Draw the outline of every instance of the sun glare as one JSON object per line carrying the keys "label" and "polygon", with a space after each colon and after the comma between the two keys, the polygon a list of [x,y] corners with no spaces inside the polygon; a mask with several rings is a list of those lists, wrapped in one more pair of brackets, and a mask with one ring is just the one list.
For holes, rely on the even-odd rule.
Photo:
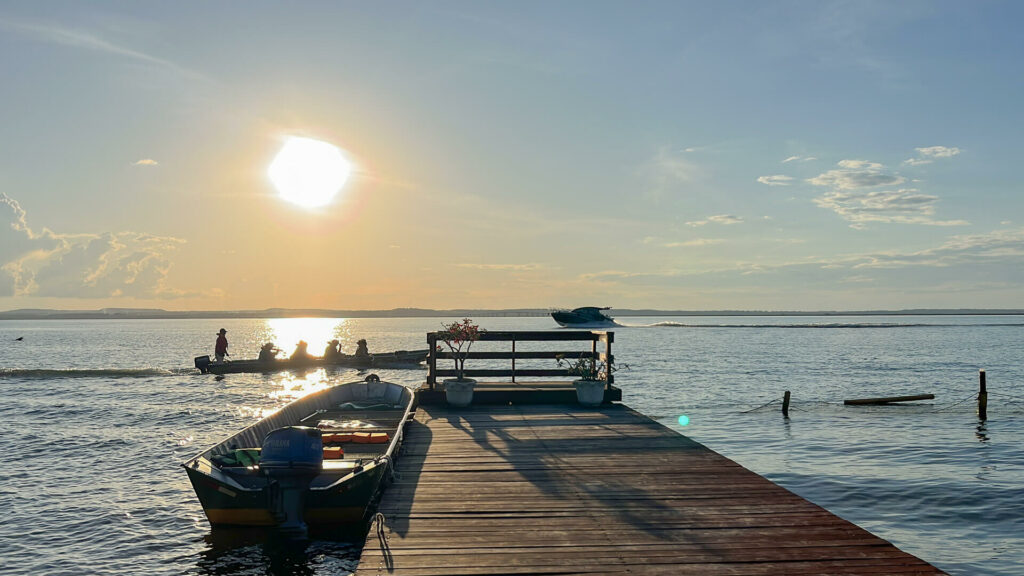
{"label": "sun glare", "polygon": [[329,203],[344,185],[351,173],[351,166],[338,148],[327,142],[301,137],[289,137],[268,168],[268,175],[282,198],[297,205],[309,208],[323,206]]}

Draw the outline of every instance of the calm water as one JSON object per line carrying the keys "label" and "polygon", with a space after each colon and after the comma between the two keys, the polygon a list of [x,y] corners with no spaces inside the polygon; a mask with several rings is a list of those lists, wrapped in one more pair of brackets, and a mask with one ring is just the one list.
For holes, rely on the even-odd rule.
{"label": "calm water", "polygon": [[[623,318],[614,345],[617,359],[632,366],[616,375],[626,403],[953,574],[1024,574],[1024,316],[874,317],[723,317]],[[368,338],[371,351],[425,348],[425,332],[438,329],[443,319],[298,319],[288,320],[0,321],[0,435],[6,460],[0,472],[0,572],[11,575],[72,574],[347,574],[357,561],[361,539],[318,539],[303,547],[278,543],[262,534],[233,531],[212,533],[179,463],[294,398],[332,384],[361,379],[365,374],[351,369],[303,374],[200,376],[191,368],[192,356],[211,353],[217,328],[226,327],[234,357],[253,357],[262,341],[273,340],[286,350],[302,337],[316,353],[333,337],[350,353],[357,338]],[[843,398],[935,393],[936,400],[909,406],[844,407]],[[548,318],[483,318],[480,324],[487,329],[549,329],[553,324]],[[980,368],[987,369],[990,398],[988,422],[978,422],[974,400]],[[421,370],[376,371],[384,379],[415,385],[425,378]],[[793,391],[791,420],[782,419],[777,402],[785,390]]]}

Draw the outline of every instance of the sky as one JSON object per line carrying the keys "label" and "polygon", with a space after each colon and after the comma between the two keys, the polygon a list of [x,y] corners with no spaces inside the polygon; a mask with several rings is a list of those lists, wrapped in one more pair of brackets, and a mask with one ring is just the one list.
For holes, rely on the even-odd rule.
{"label": "sky", "polygon": [[[0,221],[0,305],[0,310],[27,308],[88,309],[122,307],[198,310],[285,308],[374,309],[600,306],[696,310],[843,310],[929,308],[1024,308],[1024,200],[1021,171],[1024,83],[1024,4],[1017,2],[834,2],[540,1],[322,2],[131,2],[0,2]],[[290,137],[333,144],[352,167],[346,183],[327,205],[311,208],[287,202],[267,170]]]}

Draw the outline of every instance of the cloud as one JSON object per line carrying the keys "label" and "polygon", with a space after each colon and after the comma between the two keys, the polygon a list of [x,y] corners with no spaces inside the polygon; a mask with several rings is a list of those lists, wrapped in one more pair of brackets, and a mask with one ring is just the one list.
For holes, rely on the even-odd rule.
{"label": "cloud", "polygon": [[657,201],[667,194],[676,191],[682,186],[693,182],[700,174],[700,170],[697,165],[683,157],[684,152],[674,151],[662,147],[657,153],[640,168],[640,174],[647,183],[645,195],[650,199]]}
{"label": "cloud", "polygon": [[874,187],[886,185],[897,185],[906,181],[903,177],[885,172],[882,164],[859,160],[842,160],[837,164],[840,168],[823,173],[806,181],[814,185],[846,190]]}
{"label": "cloud", "polygon": [[801,285],[801,294],[820,293],[838,293],[847,303],[853,295],[843,286],[858,285],[889,298],[915,295],[978,292],[998,294],[999,290],[1012,289],[1015,295],[1024,280],[1024,227],[979,234],[951,236],[934,247],[913,251],[894,250],[849,254],[823,258],[810,258],[786,262],[738,262],[717,268],[671,268],[597,271],[580,276],[583,280],[616,285],[622,290],[653,290],[671,294],[683,288],[696,292],[707,290],[709,294],[720,294],[724,291],[744,292],[762,299],[770,295],[791,296],[794,283]]}
{"label": "cloud", "polygon": [[146,159],[141,159],[135,162],[133,165],[138,166],[156,166],[160,164],[156,160],[148,158],[144,158]]}
{"label": "cloud", "polygon": [[690,247],[698,247],[719,244],[725,241],[721,239],[699,238],[683,241],[668,241],[652,236],[648,236],[643,239],[643,243],[647,245],[655,245],[659,247],[669,248]]}
{"label": "cloud", "polygon": [[817,160],[817,158],[812,156],[803,157],[794,155],[787,158],[781,161],[781,163],[800,162],[807,162]]}
{"label": "cloud", "polygon": [[10,212],[10,231],[0,233],[0,295],[100,298],[123,296],[170,298],[191,295],[165,286],[166,277],[171,267],[170,256],[185,240],[134,232],[116,232],[71,234],[55,232],[45,228],[38,232],[29,226],[26,212],[16,200],[0,192],[0,205],[6,205]]}
{"label": "cloud", "polygon": [[723,243],[723,239],[700,238],[685,241],[669,242],[662,244],[662,246],[667,248],[688,247],[699,247]]}
{"label": "cloud", "polygon": [[794,179],[793,177],[782,175],[771,175],[769,176],[762,176],[757,178],[757,182],[771,186],[788,186]]}
{"label": "cloud", "polygon": [[514,271],[519,272],[537,270],[543,268],[542,265],[533,263],[517,264],[483,264],[462,263],[454,265],[457,267],[471,269],[497,271]]}
{"label": "cloud", "polygon": [[64,27],[48,23],[8,21],[0,21],[0,27],[9,28],[23,32],[43,41],[59,45],[109,54],[173,71],[178,74],[196,79],[203,78],[200,74],[182,67],[171,61],[148,54],[113,42],[89,32]]}
{"label": "cloud", "polygon": [[948,158],[960,154],[961,150],[956,147],[934,146],[930,147],[915,148],[922,157],[936,158]]}
{"label": "cloud", "polygon": [[710,223],[725,225],[730,225],[742,223],[743,219],[740,217],[732,215],[712,215],[703,220],[686,222],[686,225],[694,227],[704,226]]}
{"label": "cloud", "polygon": [[946,221],[937,221],[933,219],[937,197],[919,192],[917,189],[900,189],[895,191],[849,191],[835,190],[813,200],[818,206],[832,210],[858,228],[869,222],[904,223],[946,226],[964,225],[968,223],[962,220]]}
{"label": "cloud", "polygon": [[903,163],[912,166],[928,164],[932,163],[936,158],[950,158],[959,154],[962,151],[956,147],[932,146],[930,147],[922,147],[914,149],[918,152],[918,157],[905,160]]}
{"label": "cloud", "polygon": [[[887,172],[883,164],[862,160],[843,160],[838,163],[839,168],[827,172],[808,180],[811,184],[828,187],[832,190],[813,200],[818,206],[832,210],[851,223],[852,228],[863,229],[870,222],[916,224],[938,226],[955,226],[970,224],[963,220],[933,220],[938,197],[920,192],[917,188],[903,188],[895,190],[868,190],[882,186],[905,183],[906,179],[901,176]],[[949,154],[948,150],[927,149],[929,154]]]}

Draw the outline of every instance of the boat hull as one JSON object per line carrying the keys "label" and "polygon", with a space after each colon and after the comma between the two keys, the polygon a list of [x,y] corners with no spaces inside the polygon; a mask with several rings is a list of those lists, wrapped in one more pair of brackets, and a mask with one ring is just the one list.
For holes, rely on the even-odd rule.
{"label": "boat hull", "polygon": [[[273,489],[269,485],[257,490],[239,490],[235,487],[218,482],[209,476],[185,467],[188,475],[209,523],[214,526],[248,526],[271,527],[279,524],[272,511]],[[305,523],[311,526],[353,524],[363,521],[367,510],[383,487],[386,465],[380,465],[331,490],[310,490],[305,492],[303,512]]]}
{"label": "boat hull", "polygon": [[612,318],[600,311],[608,308],[585,307],[572,310],[558,310],[551,312],[551,316],[561,327],[578,328],[599,328],[617,326]]}
{"label": "boat hull", "polygon": [[266,373],[293,370],[308,370],[322,368],[396,368],[417,369],[427,356],[428,350],[416,350],[414,351],[401,351],[390,353],[372,354],[366,357],[348,355],[335,359],[312,358],[306,359],[285,359],[266,361],[252,359],[220,362],[210,361],[208,356],[195,357],[195,366],[202,373],[222,374],[235,373]]}

